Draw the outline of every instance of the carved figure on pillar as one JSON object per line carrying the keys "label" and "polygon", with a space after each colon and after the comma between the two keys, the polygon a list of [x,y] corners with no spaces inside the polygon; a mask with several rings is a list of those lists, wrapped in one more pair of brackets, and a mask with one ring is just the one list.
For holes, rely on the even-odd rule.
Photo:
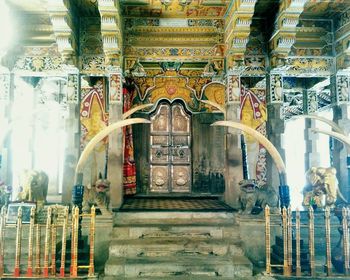
{"label": "carved figure on pillar", "polygon": [[271,209],[271,211],[276,211],[279,203],[279,198],[274,188],[268,185],[263,185],[265,186],[258,187],[255,180],[243,180],[239,183],[241,191],[239,198],[239,201],[241,205],[241,212],[244,214],[260,214],[267,204]]}
{"label": "carved figure on pillar", "polygon": [[110,192],[109,193],[110,187],[110,183],[107,179],[103,179],[101,173],[99,177],[99,178],[93,186],[89,188],[87,187],[84,188],[83,205],[82,203],[83,208],[82,209],[84,213],[90,213],[92,205],[93,206],[95,206],[99,208],[102,214],[110,213],[109,212]]}

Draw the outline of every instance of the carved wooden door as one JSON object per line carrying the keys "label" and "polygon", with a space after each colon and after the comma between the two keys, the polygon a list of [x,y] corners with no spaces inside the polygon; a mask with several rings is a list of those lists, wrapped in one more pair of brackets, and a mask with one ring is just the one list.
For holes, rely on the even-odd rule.
{"label": "carved wooden door", "polygon": [[191,191],[191,147],[190,143],[191,139],[191,117],[186,112],[181,104],[177,103],[171,105],[167,103],[161,103],[158,107],[155,113],[151,115],[150,164],[150,192],[166,193],[175,192],[181,192],[183,193]]}

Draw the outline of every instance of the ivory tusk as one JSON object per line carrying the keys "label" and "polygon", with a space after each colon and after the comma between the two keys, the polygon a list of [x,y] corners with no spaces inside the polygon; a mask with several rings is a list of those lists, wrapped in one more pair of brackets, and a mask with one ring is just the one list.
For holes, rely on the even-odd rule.
{"label": "ivory tusk", "polygon": [[214,123],[213,122],[212,126],[225,126],[238,129],[243,131],[253,137],[263,145],[270,154],[280,174],[285,174],[286,170],[285,165],[281,156],[275,146],[264,136],[259,132],[248,126],[237,122],[231,121],[218,121]]}
{"label": "ivory tusk", "polygon": [[119,128],[130,125],[135,124],[146,123],[150,123],[150,121],[142,118],[130,118],[132,119],[122,120],[111,124],[102,130],[93,137],[86,146],[79,159],[76,167],[75,176],[82,171],[85,163],[90,154],[93,150],[96,145],[104,138],[112,132]]}
{"label": "ivory tusk", "polygon": [[316,133],[320,133],[325,134],[334,138],[338,140],[347,145],[347,150],[349,154],[350,151],[350,138],[342,133],[334,132],[335,131],[330,131],[319,129],[311,129],[312,132]]}
{"label": "ivory tusk", "polygon": [[212,106],[216,108],[226,116],[226,110],[219,104],[215,102],[208,100],[198,100],[201,102]]}
{"label": "ivory tusk", "polygon": [[318,120],[327,124],[331,126],[334,130],[334,131],[345,135],[345,133],[339,125],[332,121],[324,117],[319,116],[315,115],[299,115],[292,118],[306,118]]}
{"label": "ivory tusk", "polygon": [[123,120],[126,119],[134,113],[138,111],[146,108],[151,107],[155,104],[152,103],[148,103],[150,104],[145,104],[139,105],[129,110],[122,115],[122,118]]}

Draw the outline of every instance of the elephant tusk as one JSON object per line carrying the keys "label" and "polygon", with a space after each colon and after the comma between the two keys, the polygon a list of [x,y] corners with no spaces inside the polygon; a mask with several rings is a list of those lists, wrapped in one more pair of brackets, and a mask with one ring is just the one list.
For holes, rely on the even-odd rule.
{"label": "elephant tusk", "polygon": [[[286,174],[286,170],[285,165],[281,156],[275,146],[264,136],[259,132],[248,126],[237,122],[231,121],[218,121],[214,123],[213,122],[212,126],[225,126],[235,128],[243,131],[253,137],[263,145],[270,154],[280,174],[284,176]],[[282,183],[286,184],[286,181]]]}
{"label": "elephant tusk", "polygon": [[219,104],[215,102],[208,100],[198,100],[201,102],[212,106],[216,108],[226,116],[226,110]]}
{"label": "elephant tusk", "polygon": [[151,107],[155,104],[151,103],[148,103],[150,104],[145,104],[139,105],[129,110],[122,115],[122,118],[123,120],[126,119],[134,113],[140,110],[142,110],[146,108]]}
{"label": "elephant tusk", "polygon": [[325,134],[334,138],[338,140],[347,145],[347,150],[349,154],[350,151],[350,138],[342,133],[334,132],[335,131],[330,131],[319,129],[311,129],[312,132],[316,133],[320,133]]}
{"label": "elephant tusk", "polygon": [[335,132],[346,135],[345,134],[345,133],[339,125],[332,121],[324,117],[319,116],[315,115],[299,115],[292,118],[302,118],[313,119],[318,120],[331,126]]}
{"label": "elephant tusk", "polygon": [[122,120],[111,124],[102,130],[93,137],[86,146],[79,158],[76,168],[75,175],[75,182],[77,178],[77,174],[82,172],[85,163],[90,154],[93,150],[96,145],[104,138],[112,132],[117,129],[126,126],[134,124],[146,123],[150,123],[150,121],[142,118],[130,118],[132,119]]}

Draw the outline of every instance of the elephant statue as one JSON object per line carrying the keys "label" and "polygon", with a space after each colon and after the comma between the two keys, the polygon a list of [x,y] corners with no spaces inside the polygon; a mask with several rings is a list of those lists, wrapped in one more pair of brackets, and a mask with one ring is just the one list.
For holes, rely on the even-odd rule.
{"label": "elephant statue", "polygon": [[18,194],[18,201],[27,201],[36,202],[39,208],[43,206],[46,202],[46,200],[48,189],[48,183],[49,181],[48,176],[45,172],[41,171],[33,170],[25,170],[23,174],[21,185],[22,189]]}
{"label": "elephant statue", "polygon": [[100,177],[92,187],[88,188],[89,187],[84,187],[84,193],[83,198],[82,209],[84,213],[89,213],[93,205],[97,206],[97,208],[101,211],[102,215],[105,214],[109,213],[109,212],[110,192],[109,193],[110,187],[110,183],[107,179],[103,179]]}
{"label": "elephant statue", "polygon": [[339,190],[337,177],[336,176],[336,169],[332,167],[327,168],[321,167],[311,167],[306,173],[306,179],[307,183],[303,190],[303,206],[307,207],[311,206],[315,208],[323,208],[327,207],[334,208],[336,201],[338,197],[345,202],[347,202],[346,200]]}
{"label": "elephant statue", "polygon": [[246,214],[258,214],[268,205],[271,209],[273,211],[278,208],[279,202],[279,198],[276,192],[272,186],[266,185],[260,187],[257,185],[255,180],[250,179],[248,180],[243,180],[239,183],[241,192],[240,191],[239,200],[241,207],[241,213]]}

